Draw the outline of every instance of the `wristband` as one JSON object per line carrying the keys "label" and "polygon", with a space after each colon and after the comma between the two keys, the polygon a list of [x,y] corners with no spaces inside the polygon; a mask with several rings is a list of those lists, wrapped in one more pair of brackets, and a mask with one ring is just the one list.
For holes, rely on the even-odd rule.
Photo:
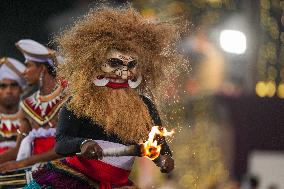
{"label": "wristband", "polygon": [[80,151],[81,149],[84,144],[88,142],[93,141],[92,139],[87,139],[83,141],[80,146]]}

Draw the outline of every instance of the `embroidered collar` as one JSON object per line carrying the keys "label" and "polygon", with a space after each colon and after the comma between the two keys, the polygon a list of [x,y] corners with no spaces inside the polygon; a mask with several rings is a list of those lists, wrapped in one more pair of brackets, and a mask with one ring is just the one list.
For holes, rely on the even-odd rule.
{"label": "embroidered collar", "polygon": [[26,113],[35,121],[40,125],[42,126],[47,123],[52,127],[54,127],[53,126],[50,121],[52,120],[67,99],[67,97],[64,92],[64,85],[59,85],[55,90],[55,91],[50,94],[43,96],[39,95],[39,90],[29,97],[28,97],[21,102],[20,105],[25,113]]}
{"label": "embroidered collar", "polygon": [[17,135],[17,130],[20,126],[20,120],[17,114],[17,113],[15,114],[0,114],[0,135],[5,138],[9,138]]}

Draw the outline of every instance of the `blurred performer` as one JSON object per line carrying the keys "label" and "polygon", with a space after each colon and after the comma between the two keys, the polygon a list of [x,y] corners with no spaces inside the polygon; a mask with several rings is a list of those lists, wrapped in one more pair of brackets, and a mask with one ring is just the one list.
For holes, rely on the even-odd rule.
{"label": "blurred performer", "polygon": [[22,113],[24,116],[22,123],[26,131],[24,132],[19,131],[19,135],[26,136],[21,142],[16,161],[10,161],[0,165],[0,172],[3,172],[32,165],[39,162],[43,162],[55,159],[59,157],[54,150],[56,125],[57,123],[57,117],[59,110],[66,100],[67,98],[64,92],[65,84],[56,81],[56,69],[57,61],[54,51],[33,40],[25,39],[27,40],[20,40],[16,45],[23,54],[26,60],[25,63],[27,67],[24,73],[24,77],[29,85],[39,82],[40,89],[37,92],[23,100],[20,104]]}
{"label": "blurred performer", "polygon": [[16,142],[17,130],[20,126],[20,119],[17,113],[19,109],[20,94],[21,94],[25,86],[25,82],[23,78],[22,79],[22,74],[25,69],[25,67],[22,63],[17,60],[12,58],[7,58],[5,57],[0,59],[0,163],[4,162],[4,161],[16,159],[17,152],[11,153],[6,159],[2,154],[6,151],[16,146]]}
{"label": "blurred performer", "polygon": [[[61,77],[68,79],[68,89],[72,97],[65,107],[61,110],[56,138],[56,152],[68,157],[64,160],[51,162],[33,174],[34,181],[25,188],[39,188],[43,187],[60,188],[79,188],[83,189],[96,188],[104,189],[119,188],[136,188],[128,178],[135,158],[135,156],[103,157],[103,150],[110,148],[116,148],[139,144],[139,141],[146,141],[153,125],[161,125],[161,121],[154,105],[150,99],[138,91],[145,91],[146,86],[156,88],[161,82],[171,80],[164,77],[174,68],[182,63],[183,59],[171,49],[171,45],[178,37],[177,28],[173,25],[162,23],[152,23],[142,17],[132,8],[114,9],[105,7],[89,13],[85,18],[64,34],[58,40],[65,61],[60,70]],[[169,147],[166,143],[164,138],[160,138],[162,149],[157,165],[161,167],[161,171],[167,173],[173,171],[174,163]],[[79,151],[81,155],[76,155]]]}

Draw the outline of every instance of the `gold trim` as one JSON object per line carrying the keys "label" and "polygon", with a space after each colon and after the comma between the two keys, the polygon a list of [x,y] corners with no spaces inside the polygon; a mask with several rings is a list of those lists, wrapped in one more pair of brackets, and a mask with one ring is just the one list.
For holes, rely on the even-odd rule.
{"label": "gold trim", "polygon": [[4,113],[0,114],[0,120],[13,120],[11,121],[19,119],[19,110],[17,113],[13,114],[2,114]]}
{"label": "gold trim", "polygon": [[22,179],[18,180],[6,181],[1,181],[1,186],[11,185],[12,184],[16,185],[25,184],[27,183],[26,179]]}
{"label": "gold trim", "polygon": [[[12,114],[10,117],[10,115],[8,116],[4,114],[0,114],[0,124],[1,126],[3,122],[1,120],[6,121],[6,120],[11,122],[11,127],[13,123],[15,129],[19,128],[20,124],[14,124],[13,121],[18,119],[16,115],[17,114]],[[0,135],[1,135],[6,138],[10,138],[17,135],[17,132],[13,132],[13,130],[7,130],[5,133],[2,129],[1,131],[2,126],[0,129]],[[13,119],[8,119],[11,118]]]}
{"label": "gold trim", "polygon": [[38,115],[31,112],[36,112],[32,110],[34,109],[31,109],[29,105],[28,104],[27,105],[25,101],[21,101],[20,104],[20,105],[23,109],[25,113],[26,113],[30,116],[35,119],[39,119],[39,121],[41,117],[38,117]]}
{"label": "gold trim", "polygon": [[4,133],[4,132],[0,130],[0,135],[1,135],[6,138],[10,138],[16,136],[17,135],[15,131],[15,133],[10,131],[11,132]]}
{"label": "gold trim", "polygon": [[62,169],[64,171],[69,172],[69,173],[74,175],[87,182],[93,187],[99,187],[98,183],[88,178],[87,176],[73,168],[72,168],[58,160],[53,161],[49,162],[55,167],[59,169]]}
{"label": "gold trim", "polygon": [[5,175],[0,175],[0,179],[14,177],[23,176],[27,175],[24,173],[17,173],[19,174]]}
{"label": "gold trim", "polygon": [[49,122],[55,115],[64,103],[68,100],[67,96],[65,97],[61,100],[61,104],[60,102],[55,109],[48,114],[52,113],[50,114],[52,115],[46,115],[47,119],[42,118],[45,120],[40,119],[43,117],[38,117],[38,115],[37,114],[33,114],[34,111],[27,105],[26,106],[23,100],[20,104],[20,105],[23,109],[25,112],[26,113],[40,125],[43,125]]}
{"label": "gold trim", "polygon": [[5,64],[7,57],[4,57],[0,59],[0,69],[1,67],[1,66]]}
{"label": "gold trim", "polygon": [[[24,111],[26,113],[35,121],[40,125],[43,125],[51,121],[56,114],[57,114],[59,110],[62,106],[68,99],[68,95],[65,95],[64,92],[64,87],[60,84],[59,84],[55,91],[45,96],[41,96],[39,95],[39,91],[35,92],[34,94],[20,102],[20,105]],[[40,114],[39,116],[33,108],[28,104],[28,100],[31,99],[32,101],[36,101],[38,103],[43,103],[41,102],[47,103],[57,98],[58,97],[60,98],[58,102],[56,102],[55,106],[51,109],[49,113],[43,117],[42,118]]]}
{"label": "gold trim", "polygon": [[55,91],[54,91],[50,94],[44,96],[42,95],[38,95],[38,97],[40,100],[40,102],[46,102],[50,101],[54,99],[58,96],[61,95],[62,90],[63,92],[63,88],[60,84],[56,89]]}

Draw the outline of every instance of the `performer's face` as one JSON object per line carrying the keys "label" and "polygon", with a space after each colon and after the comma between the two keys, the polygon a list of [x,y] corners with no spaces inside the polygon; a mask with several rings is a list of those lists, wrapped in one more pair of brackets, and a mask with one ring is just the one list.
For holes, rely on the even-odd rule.
{"label": "performer's face", "polygon": [[9,79],[4,79],[0,81],[0,104],[7,107],[12,107],[18,105],[19,99],[20,99],[20,95],[22,91],[20,86],[17,81]]}
{"label": "performer's face", "polygon": [[107,58],[105,62],[101,65],[101,71],[104,73],[99,75],[95,77],[94,84],[97,86],[105,86],[113,88],[126,88],[128,87],[135,88],[141,83],[142,79],[142,78],[138,71],[138,65],[137,58],[134,54],[124,53],[116,50],[112,50],[107,53]]}
{"label": "performer's face", "polygon": [[27,67],[23,74],[26,81],[28,85],[33,85],[37,83],[38,83],[40,75],[40,74],[42,71],[42,66],[36,65],[38,64],[32,61],[27,61],[26,64]]}

